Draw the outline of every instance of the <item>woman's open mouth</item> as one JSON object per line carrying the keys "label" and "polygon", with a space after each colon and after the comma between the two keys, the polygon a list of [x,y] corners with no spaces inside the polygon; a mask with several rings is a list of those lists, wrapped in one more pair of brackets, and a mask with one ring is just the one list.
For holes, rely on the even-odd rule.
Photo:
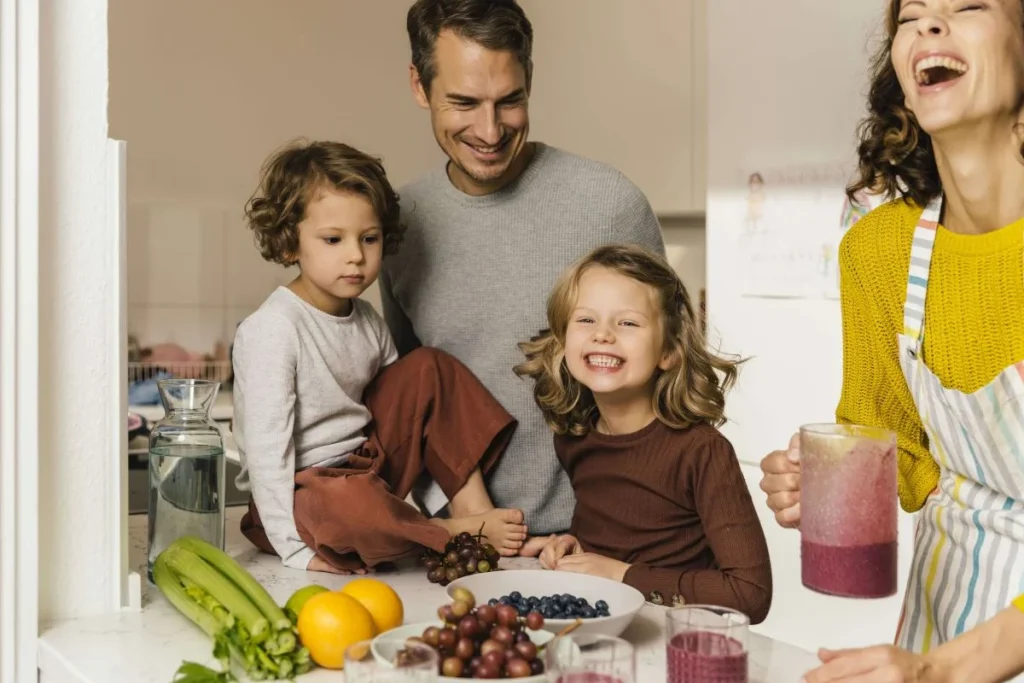
{"label": "woman's open mouth", "polygon": [[940,86],[948,86],[962,77],[968,71],[968,64],[954,57],[943,55],[932,55],[917,60],[915,64],[915,78],[920,89],[925,90],[935,89]]}

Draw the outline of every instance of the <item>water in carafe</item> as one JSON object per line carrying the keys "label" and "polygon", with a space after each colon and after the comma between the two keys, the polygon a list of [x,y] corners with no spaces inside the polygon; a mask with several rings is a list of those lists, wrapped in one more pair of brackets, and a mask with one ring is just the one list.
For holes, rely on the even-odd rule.
{"label": "water in carafe", "polygon": [[152,582],[152,567],[158,555],[179,537],[194,535],[223,550],[225,529],[225,483],[226,469],[223,435],[209,414],[220,386],[216,381],[188,379],[159,380],[158,387],[166,414],[151,431],[149,448],[148,573]]}

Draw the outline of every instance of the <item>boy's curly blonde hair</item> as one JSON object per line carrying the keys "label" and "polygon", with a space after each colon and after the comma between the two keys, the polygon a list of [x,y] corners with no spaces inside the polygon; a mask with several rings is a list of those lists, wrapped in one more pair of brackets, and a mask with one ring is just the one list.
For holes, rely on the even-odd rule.
{"label": "boy's curly blonde hair", "polygon": [[395,253],[401,241],[404,229],[399,220],[399,199],[388,179],[380,160],[341,142],[319,141],[307,142],[300,140],[288,145],[268,158],[262,169],[260,186],[246,205],[245,214],[261,254],[265,260],[287,266],[293,264],[298,248],[298,225],[304,219],[308,205],[325,188],[363,195],[371,202],[381,223],[383,254]]}
{"label": "boy's curly blonde hair", "polygon": [[658,374],[653,399],[653,409],[658,419],[666,425],[681,429],[700,422],[718,426],[724,423],[724,395],[735,381],[740,360],[728,360],[709,351],[687,290],[675,272],[663,257],[636,245],[614,244],[599,247],[577,262],[560,277],[549,297],[547,307],[548,328],[532,339],[518,344],[527,359],[513,368],[515,374],[535,379],[534,396],[550,427],[558,434],[584,435],[592,428],[596,407],[592,393],[571,375],[565,361],[565,340],[571,313],[576,304],[580,279],[587,270],[596,267],[606,268],[653,288],[657,295],[665,347],[675,358],[671,368]]}

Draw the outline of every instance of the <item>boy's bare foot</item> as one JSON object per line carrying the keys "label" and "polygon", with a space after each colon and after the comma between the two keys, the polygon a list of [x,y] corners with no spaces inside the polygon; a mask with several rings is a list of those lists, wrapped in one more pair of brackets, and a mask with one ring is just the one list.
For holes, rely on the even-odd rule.
{"label": "boy's bare foot", "polygon": [[374,568],[364,566],[364,567],[352,571],[340,569],[329,563],[317,555],[312,558],[306,567],[307,571],[316,571],[344,575],[364,575],[371,574],[375,572]]}
{"label": "boy's bare foot", "polygon": [[523,523],[524,516],[521,510],[496,508],[481,513],[445,519],[433,518],[431,521],[445,528],[451,536],[466,532],[475,536],[483,528],[484,542],[491,544],[501,556],[509,557],[517,554],[527,537],[527,526]]}
{"label": "boy's bare foot", "polygon": [[536,536],[528,538],[519,551],[519,555],[523,557],[538,557],[547,545],[552,541],[558,537],[555,533],[548,536]]}

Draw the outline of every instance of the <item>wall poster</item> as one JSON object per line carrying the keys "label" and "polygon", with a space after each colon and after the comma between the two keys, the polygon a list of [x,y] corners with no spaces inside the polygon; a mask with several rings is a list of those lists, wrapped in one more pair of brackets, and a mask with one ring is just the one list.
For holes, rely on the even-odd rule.
{"label": "wall poster", "polygon": [[812,298],[839,299],[838,248],[843,235],[859,218],[884,201],[881,197],[860,193],[855,203],[846,198],[845,189],[852,177],[849,166],[836,164],[815,166],[751,169],[743,173],[744,221],[737,238],[738,268],[742,297]]}

